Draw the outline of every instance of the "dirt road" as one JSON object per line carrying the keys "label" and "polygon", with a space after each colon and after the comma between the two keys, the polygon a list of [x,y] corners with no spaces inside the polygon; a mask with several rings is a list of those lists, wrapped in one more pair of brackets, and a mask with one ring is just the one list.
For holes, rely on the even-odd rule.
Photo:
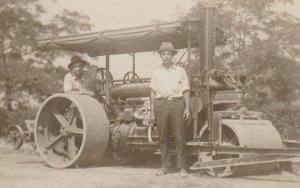
{"label": "dirt road", "polygon": [[155,177],[155,173],[159,167],[159,160],[155,159],[147,160],[132,164],[120,166],[106,166],[77,169],[54,169],[45,165],[41,158],[34,154],[33,150],[21,148],[19,151],[12,151],[2,146],[0,149],[0,188],[61,188],[99,188],[103,187],[108,188],[114,187],[119,188],[123,187],[127,188],[142,188],[171,187],[186,187],[225,188],[248,188],[252,187],[259,188],[289,188],[291,187],[300,188],[300,177],[289,173],[265,175],[261,176],[252,176],[233,178],[214,178],[206,176],[199,177],[197,173],[190,173],[187,178],[179,178],[178,172],[160,177]]}

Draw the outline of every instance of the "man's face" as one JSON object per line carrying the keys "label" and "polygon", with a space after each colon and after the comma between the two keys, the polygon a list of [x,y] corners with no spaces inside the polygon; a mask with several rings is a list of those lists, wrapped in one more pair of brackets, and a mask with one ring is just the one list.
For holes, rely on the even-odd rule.
{"label": "man's face", "polygon": [[83,67],[81,63],[79,62],[74,63],[72,66],[72,70],[71,68],[72,73],[76,76],[81,76],[83,72]]}
{"label": "man's face", "polygon": [[173,53],[170,51],[164,51],[160,53],[160,56],[164,64],[165,63],[170,63],[171,62],[173,57]]}

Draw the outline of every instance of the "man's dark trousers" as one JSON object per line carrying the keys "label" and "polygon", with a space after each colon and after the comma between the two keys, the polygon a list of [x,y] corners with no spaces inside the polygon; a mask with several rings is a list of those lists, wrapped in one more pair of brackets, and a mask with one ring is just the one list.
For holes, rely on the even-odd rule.
{"label": "man's dark trousers", "polygon": [[173,135],[175,140],[177,157],[177,167],[180,169],[185,168],[186,158],[186,136],[183,117],[185,106],[184,102],[183,97],[177,98],[171,100],[163,99],[156,99],[154,111],[155,115],[155,121],[158,128],[160,146],[161,148],[162,168],[166,168],[170,167],[169,148],[169,143],[170,129],[174,130],[173,131]]}

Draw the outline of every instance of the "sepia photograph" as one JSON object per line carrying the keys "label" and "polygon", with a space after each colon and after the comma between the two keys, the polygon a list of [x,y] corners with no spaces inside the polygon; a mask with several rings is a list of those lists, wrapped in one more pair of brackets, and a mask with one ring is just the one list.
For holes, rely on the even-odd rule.
{"label": "sepia photograph", "polygon": [[300,188],[300,0],[0,0],[0,188],[186,188],[242,188]]}

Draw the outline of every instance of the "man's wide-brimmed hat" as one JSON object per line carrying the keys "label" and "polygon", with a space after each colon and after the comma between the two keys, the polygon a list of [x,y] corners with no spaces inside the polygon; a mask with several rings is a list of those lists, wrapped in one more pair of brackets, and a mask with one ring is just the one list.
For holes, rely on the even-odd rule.
{"label": "man's wide-brimmed hat", "polygon": [[80,62],[82,65],[83,68],[87,63],[88,62],[82,59],[78,56],[74,55],[76,56],[74,56],[71,58],[71,62],[68,64],[68,68],[71,69],[73,65],[74,64],[78,62]]}
{"label": "man's wide-brimmed hat", "polygon": [[160,49],[157,50],[157,53],[161,54],[160,53],[165,51],[169,51],[173,53],[173,55],[177,54],[177,50],[176,50],[171,42],[162,42],[162,45],[161,43]]}

